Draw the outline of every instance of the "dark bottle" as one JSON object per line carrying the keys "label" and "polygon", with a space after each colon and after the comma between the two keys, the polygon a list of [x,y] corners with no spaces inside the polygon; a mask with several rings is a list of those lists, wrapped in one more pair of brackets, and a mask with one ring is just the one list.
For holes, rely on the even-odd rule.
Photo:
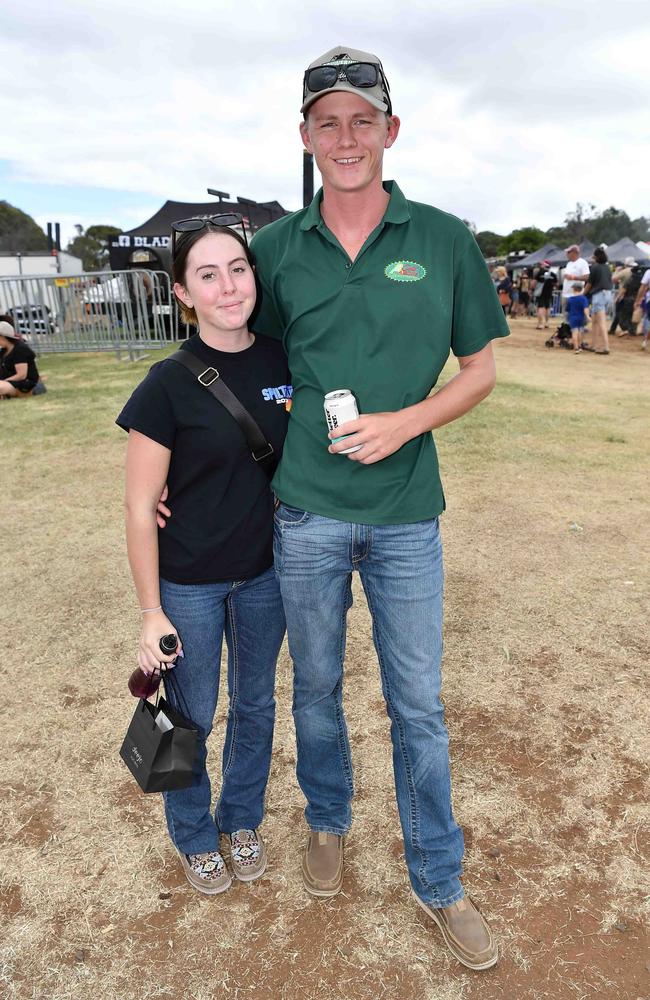
{"label": "dark bottle", "polygon": [[[138,666],[131,675],[128,681],[128,686],[131,693],[134,697],[146,699],[156,692],[160,683],[160,671],[148,675]],[[176,634],[172,634],[162,635],[159,643],[161,651],[164,655],[169,655],[176,651],[178,643]]]}

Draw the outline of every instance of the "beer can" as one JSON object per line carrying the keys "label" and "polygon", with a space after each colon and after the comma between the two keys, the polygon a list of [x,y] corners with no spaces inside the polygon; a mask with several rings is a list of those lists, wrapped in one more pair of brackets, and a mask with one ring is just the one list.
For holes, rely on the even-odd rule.
{"label": "beer can", "polygon": [[[358,418],[359,414],[355,397],[349,389],[339,389],[327,393],[324,398],[324,407],[328,430],[333,430],[345,423]],[[339,452],[339,454],[347,454],[355,452],[361,449],[362,445],[358,445]],[[330,443],[336,443],[344,439],[348,435],[332,439]]]}

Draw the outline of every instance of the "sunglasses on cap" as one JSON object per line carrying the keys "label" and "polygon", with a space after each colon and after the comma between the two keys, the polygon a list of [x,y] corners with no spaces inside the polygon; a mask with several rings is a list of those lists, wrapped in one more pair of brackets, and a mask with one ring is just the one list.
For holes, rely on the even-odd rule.
{"label": "sunglasses on cap", "polygon": [[191,232],[195,232],[210,226],[221,227],[227,228],[233,226],[240,226],[242,236],[247,247],[248,243],[245,229],[243,223],[243,217],[237,213],[223,213],[205,218],[193,218],[176,221],[171,223],[172,235],[172,258],[175,258],[176,246],[176,234],[183,234]]}
{"label": "sunglasses on cap", "polygon": [[387,113],[392,115],[392,107],[389,92],[389,86],[380,64],[366,62],[353,62],[346,64],[332,65],[326,64],[311,68],[306,70],[303,83],[303,99],[307,97],[309,93],[317,93],[331,88],[340,80],[345,79],[353,87],[357,89],[373,88],[381,84],[388,107]]}

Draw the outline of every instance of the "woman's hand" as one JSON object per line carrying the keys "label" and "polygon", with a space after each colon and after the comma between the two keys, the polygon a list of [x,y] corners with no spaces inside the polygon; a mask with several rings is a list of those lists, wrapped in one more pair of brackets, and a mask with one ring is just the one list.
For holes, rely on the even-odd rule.
{"label": "woman's hand", "polygon": [[[138,664],[145,674],[149,675],[158,670],[161,663],[173,668],[178,655],[182,656],[182,644],[175,628],[162,610],[154,612],[144,613],[142,628],[137,657]],[[170,655],[164,655],[160,648],[160,641],[161,637],[170,634],[176,634],[178,642],[177,650]]]}

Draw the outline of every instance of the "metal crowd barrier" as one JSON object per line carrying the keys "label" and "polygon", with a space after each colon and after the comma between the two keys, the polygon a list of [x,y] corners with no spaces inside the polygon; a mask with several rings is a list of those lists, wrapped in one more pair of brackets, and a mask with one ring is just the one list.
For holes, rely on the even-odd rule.
{"label": "metal crowd barrier", "polygon": [[169,275],[164,272],[143,270],[87,273],[71,276],[33,276],[25,275],[0,278],[0,312],[11,314],[16,329],[37,354],[92,351],[114,351],[119,359],[138,360],[144,350],[160,348],[178,337],[178,313],[172,293]]}

